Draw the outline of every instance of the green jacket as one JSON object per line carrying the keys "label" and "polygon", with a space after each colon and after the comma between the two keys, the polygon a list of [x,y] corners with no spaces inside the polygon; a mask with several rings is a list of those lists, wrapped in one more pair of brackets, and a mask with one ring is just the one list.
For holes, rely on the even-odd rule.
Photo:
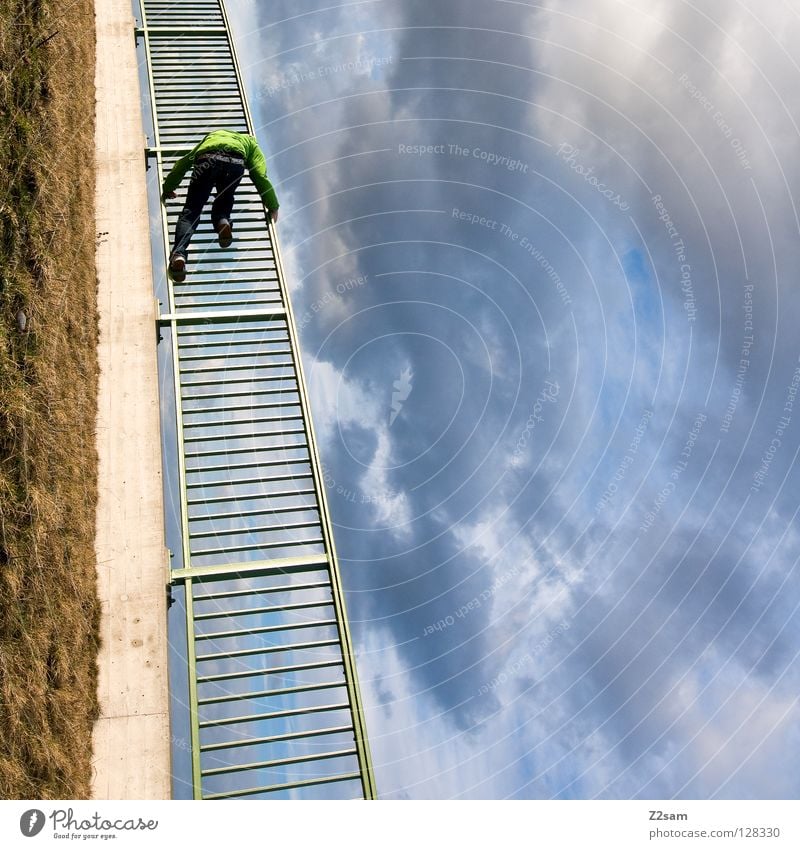
{"label": "green jacket", "polygon": [[251,178],[263,201],[268,210],[275,210],[280,207],[273,187],[267,176],[265,158],[254,137],[229,130],[217,130],[207,135],[198,145],[175,164],[163,183],[162,199],[168,194],[176,190],[188,170],[193,167],[197,156],[205,152],[222,151],[242,156]]}

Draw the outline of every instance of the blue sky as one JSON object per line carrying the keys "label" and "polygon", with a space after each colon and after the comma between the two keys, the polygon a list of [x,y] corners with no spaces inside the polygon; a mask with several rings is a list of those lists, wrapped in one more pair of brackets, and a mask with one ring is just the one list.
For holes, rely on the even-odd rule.
{"label": "blue sky", "polygon": [[590,0],[534,3],[484,0],[331,3],[227,0],[257,126],[281,203],[280,236],[297,317],[355,642],[379,789],[384,798],[796,798],[800,781],[790,759],[798,744],[798,451],[800,447],[796,270],[800,232],[795,199],[800,92],[796,50],[800,16],[787,4],[712,2],[692,5]]}

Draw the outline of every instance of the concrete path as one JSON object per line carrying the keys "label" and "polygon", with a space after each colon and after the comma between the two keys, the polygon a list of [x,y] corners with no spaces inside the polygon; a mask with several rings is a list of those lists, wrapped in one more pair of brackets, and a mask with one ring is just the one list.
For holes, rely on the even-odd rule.
{"label": "concrete path", "polygon": [[170,797],[170,747],[165,586],[169,569],[164,537],[154,303],[143,151],[145,143],[141,114],[131,0],[96,0],[97,61],[96,84],[97,230],[101,235],[97,255],[100,332],[99,350],[100,374],[97,444],[99,456],[99,496],[96,546],[99,590],[103,609],[99,688],[101,716],[95,727],[93,797],[100,799],[162,799]]}

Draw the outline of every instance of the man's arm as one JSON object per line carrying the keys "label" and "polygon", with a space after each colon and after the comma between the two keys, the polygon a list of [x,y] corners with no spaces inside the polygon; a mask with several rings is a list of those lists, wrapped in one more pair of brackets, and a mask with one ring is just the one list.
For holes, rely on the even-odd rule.
{"label": "man's arm", "polygon": [[258,145],[254,144],[246,163],[252,180],[264,204],[270,213],[271,220],[276,221],[279,204],[274,188],[267,176],[265,159]]}
{"label": "man's arm", "polygon": [[180,184],[188,170],[193,167],[197,146],[177,161],[164,181],[162,189],[161,199],[163,203],[167,198],[175,196],[175,190]]}

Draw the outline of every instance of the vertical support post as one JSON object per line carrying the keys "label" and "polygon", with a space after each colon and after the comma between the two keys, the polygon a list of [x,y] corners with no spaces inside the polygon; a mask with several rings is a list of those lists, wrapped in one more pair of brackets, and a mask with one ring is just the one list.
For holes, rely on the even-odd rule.
{"label": "vertical support post", "polygon": [[202,785],[198,709],[198,701],[196,667],[196,652],[194,636],[194,615],[193,580],[189,578],[184,581],[185,589],[186,621],[187,633],[187,663],[189,671],[189,696],[190,728],[192,763],[192,777],[193,797],[196,801],[202,799]]}

